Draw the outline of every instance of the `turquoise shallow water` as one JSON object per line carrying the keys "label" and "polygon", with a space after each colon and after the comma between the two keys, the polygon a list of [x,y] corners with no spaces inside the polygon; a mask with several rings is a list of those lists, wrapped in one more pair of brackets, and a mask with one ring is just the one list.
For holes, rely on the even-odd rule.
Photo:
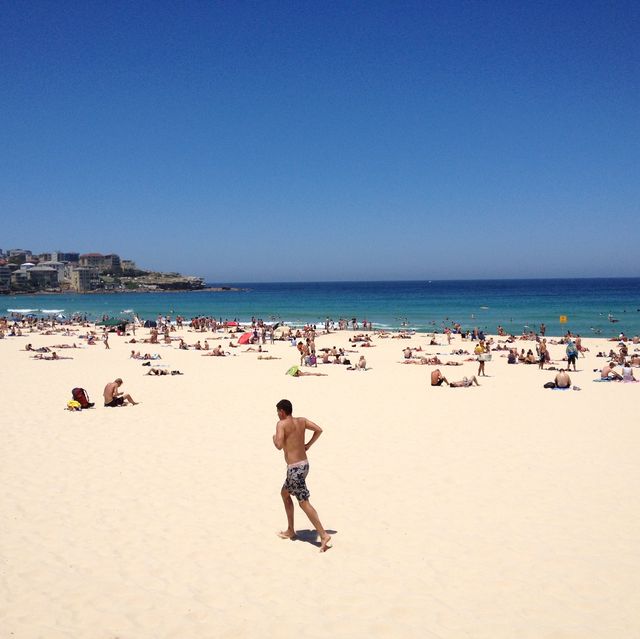
{"label": "turquoise shallow water", "polygon": [[[160,314],[182,315],[187,318],[198,315],[207,315],[225,319],[249,320],[253,316],[267,320],[283,320],[295,324],[323,322],[325,318],[368,319],[379,327],[397,328],[407,325],[420,331],[429,331],[458,320],[466,329],[476,327],[493,333],[499,323],[507,330],[518,333],[529,327],[536,331],[542,321],[547,324],[547,335],[560,335],[568,329],[586,336],[598,334],[609,337],[624,331],[627,335],[640,334],[640,278],[609,279],[501,280],[465,281],[349,282],[232,284],[241,291],[167,293],[73,294],[0,297],[0,314],[10,315],[10,309],[35,312],[56,311],[69,315],[80,313],[95,319],[103,315],[122,316],[124,311],[133,311],[143,318],[153,319]],[[560,315],[568,316],[566,325],[559,322]],[[609,317],[619,320],[611,323]]]}

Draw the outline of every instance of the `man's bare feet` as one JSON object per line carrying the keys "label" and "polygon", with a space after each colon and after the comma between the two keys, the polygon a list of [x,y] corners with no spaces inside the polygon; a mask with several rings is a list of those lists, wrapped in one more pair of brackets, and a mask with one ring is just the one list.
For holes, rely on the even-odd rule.
{"label": "man's bare feet", "polygon": [[331,541],[331,536],[327,534],[326,536],[321,538],[320,552],[326,552],[332,546],[328,543]]}
{"label": "man's bare feet", "polygon": [[282,539],[288,539],[292,540],[295,539],[296,535],[294,531],[284,530],[286,531],[280,531],[275,534]]}

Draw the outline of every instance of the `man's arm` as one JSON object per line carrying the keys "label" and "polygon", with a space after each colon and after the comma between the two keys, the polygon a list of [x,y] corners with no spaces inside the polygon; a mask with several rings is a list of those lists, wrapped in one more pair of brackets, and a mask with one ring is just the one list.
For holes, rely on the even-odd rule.
{"label": "man's arm", "polygon": [[278,450],[282,450],[284,443],[285,437],[284,428],[279,421],[276,427],[276,432],[273,436],[273,441],[274,445]]}
{"label": "man's arm", "polygon": [[322,433],[322,429],[318,425],[311,421],[305,418],[305,429],[313,431],[313,434],[309,442],[305,444],[305,451],[309,449],[313,443],[317,440]]}

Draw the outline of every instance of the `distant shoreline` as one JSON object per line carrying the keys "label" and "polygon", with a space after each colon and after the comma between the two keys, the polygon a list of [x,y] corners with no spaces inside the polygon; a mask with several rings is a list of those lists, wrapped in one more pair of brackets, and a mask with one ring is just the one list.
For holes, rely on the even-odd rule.
{"label": "distant shoreline", "polygon": [[10,291],[1,293],[7,297],[15,296],[26,297],[31,297],[43,295],[51,296],[64,295],[94,295],[111,294],[115,295],[122,294],[154,294],[177,293],[225,292],[241,292],[250,290],[246,288],[234,287],[207,287],[199,289],[169,289],[153,290],[141,289],[109,290],[102,289],[87,291],[74,291],[70,290],[60,291]]}

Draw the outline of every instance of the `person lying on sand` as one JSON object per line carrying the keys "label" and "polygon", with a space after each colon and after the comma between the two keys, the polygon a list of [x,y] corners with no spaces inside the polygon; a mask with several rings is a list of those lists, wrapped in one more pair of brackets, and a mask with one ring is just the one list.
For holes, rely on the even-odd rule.
{"label": "person lying on sand", "polygon": [[469,387],[473,385],[480,386],[475,376],[470,377],[472,378],[464,377],[463,380],[452,382],[448,385],[451,387]]}
{"label": "person lying on sand", "polygon": [[132,350],[130,356],[131,359],[142,360],[155,360],[162,359],[159,354],[151,354],[147,353],[143,355],[139,352],[141,351],[136,352]]}
{"label": "person lying on sand", "polygon": [[285,373],[285,375],[289,375],[294,377],[311,376],[328,376],[324,373],[314,372],[308,372],[302,371],[298,365],[294,365],[288,369]]}
{"label": "person lying on sand", "polygon": [[174,370],[170,371],[166,369],[156,368],[150,368],[146,375],[154,376],[177,375],[183,375],[183,373],[178,370]]}
{"label": "person lying on sand", "polygon": [[28,343],[25,347],[25,351],[35,352],[40,353],[47,353],[51,351],[51,349],[47,347],[42,347],[35,349],[33,347],[31,343]]}
{"label": "person lying on sand", "polygon": [[460,362],[449,360],[444,362],[435,356],[430,358],[424,357],[409,360],[405,360],[398,363],[404,364],[423,365],[430,365],[453,366],[463,366],[462,362]]}
{"label": "person lying on sand", "polygon": [[216,347],[209,352],[206,353],[201,356],[216,357],[223,357],[227,355],[222,349],[220,345],[217,345]]}
{"label": "person lying on sand", "polygon": [[71,357],[64,357],[58,356],[56,352],[55,351],[50,355],[51,356],[40,353],[38,355],[32,356],[32,358],[42,360],[67,360],[74,359]]}
{"label": "person lying on sand", "polygon": [[270,356],[266,356],[260,355],[256,358],[259,360],[277,360],[281,359],[280,357]]}

